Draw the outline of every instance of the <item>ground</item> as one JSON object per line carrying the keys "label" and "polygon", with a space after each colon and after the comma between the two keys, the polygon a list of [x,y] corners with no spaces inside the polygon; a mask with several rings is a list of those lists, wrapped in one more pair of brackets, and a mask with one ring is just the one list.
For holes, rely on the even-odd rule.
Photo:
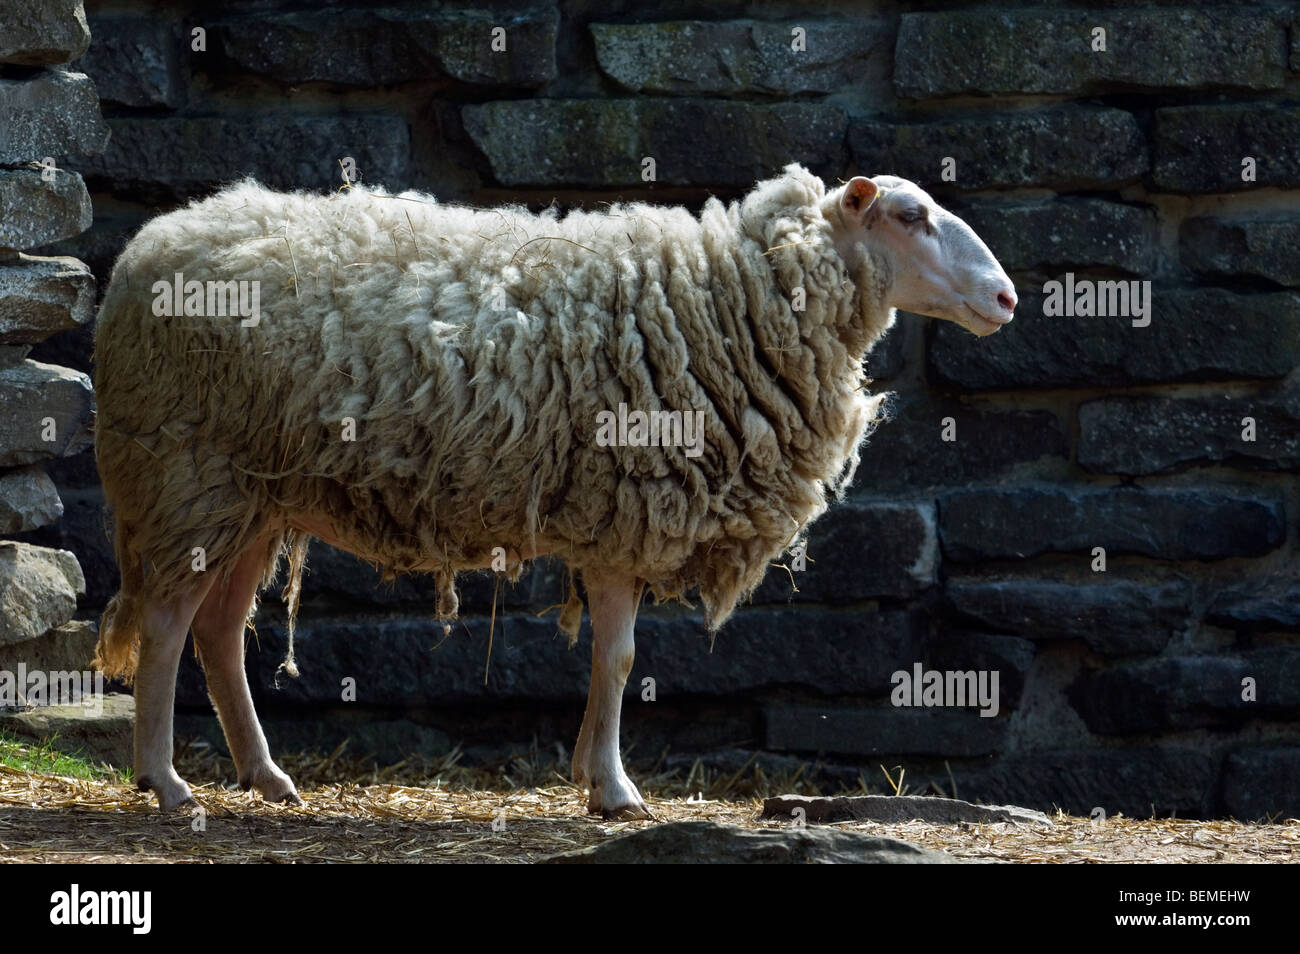
{"label": "ground", "polygon": [[[395,766],[381,773],[340,757],[285,759],[285,767],[297,778],[304,801],[301,807],[270,805],[229,786],[231,765],[208,752],[189,752],[178,761],[191,782],[225,776],[225,783],[195,784],[195,794],[204,812],[163,815],[120,774],[104,771],[68,773],[66,763],[0,761],[0,862],[456,862],[531,862],[557,852],[590,845],[651,822],[609,822],[585,815],[585,797],[555,773],[554,763],[523,759],[488,771],[461,769],[453,759],[433,767]],[[1103,824],[1057,812],[1052,826],[854,823],[837,827],[891,836],[970,859],[1024,862],[1293,862],[1300,859],[1300,820],[1268,825],[1213,821],[1107,819]],[[647,800],[658,821],[711,820],[753,828],[777,826],[759,820],[762,803],[757,791],[806,791],[798,779],[710,778],[693,771],[687,779],[645,779]]]}

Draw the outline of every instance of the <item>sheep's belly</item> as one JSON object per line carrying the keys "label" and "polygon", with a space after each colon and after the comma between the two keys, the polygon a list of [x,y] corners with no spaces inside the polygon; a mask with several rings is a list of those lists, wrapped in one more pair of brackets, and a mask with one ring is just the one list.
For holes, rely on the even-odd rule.
{"label": "sheep's belly", "polygon": [[[415,560],[394,561],[391,550],[382,541],[372,540],[340,528],[327,514],[296,511],[282,515],[284,527],[308,534],[338,549],[351,553],[368,561],[402,572],[435,572],[447,568],[443,558],[431,556]],[[505,548],[505,561],[507,568],[514,569],[520,562],[548,555],[553,550],[545,541],[538,539],[534,545],[516,548]],[[452,563],[455,571],[493,569],[494,555],[490,549],[479,552],[459,555]]]}

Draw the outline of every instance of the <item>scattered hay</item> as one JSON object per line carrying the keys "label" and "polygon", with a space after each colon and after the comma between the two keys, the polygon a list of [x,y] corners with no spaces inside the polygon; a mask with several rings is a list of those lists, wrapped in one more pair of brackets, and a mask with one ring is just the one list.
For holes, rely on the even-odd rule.
{"label": "scattered hay", "polygon": [[[377,773],[337,752],[326,758],[285,759],[285,768],[295,774],[305,806],[267,805],[255,796],[215,783],[194,788],[203,814],[159,814],[151,798],[117,782],[29,772],[0,765],[0,862],[167,862],[171,863],[326,862],[531,862],[557,852],[596,844],[614,835],[655,822],[607,822],[585,815],[585,795],[553,774],[547,783],[532,777],[544,768],[535,761],[516,759],[510,791],[487,788],[488,769],[459,767],[455,755],[429,770],[398,766]],[[1300,822],[1266,825],[1204,821],[1111,819],[1101,825],[1060,813],[1051,827],[1006,824],[960,825],[851,823],[835,826],[901,839],[961,857],[1012,862],[1294,862],[1300,853]],[[658,821],[707,820],[760,828],[761,797],[730,799],[662,794],[663,785],[643,790]],[[219,767],[221,761],[207,752],[188,753],[188,769]],[[432,774],[419,786],[395,780],[403,771]]]}

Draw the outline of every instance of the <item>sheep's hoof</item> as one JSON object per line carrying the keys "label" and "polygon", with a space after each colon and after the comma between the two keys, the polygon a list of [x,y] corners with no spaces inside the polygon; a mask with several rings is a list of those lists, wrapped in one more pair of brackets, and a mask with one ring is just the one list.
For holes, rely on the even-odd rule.
{"label": "sheep's hoof", "polygon": [[588,803],[589,813],[599,815],[607,820],[618,820],[622,821],[648,819],[653,817],[635,786],[626,777],[615,778],[604,785],[592,786]]}
{"label": "sheep's hoof", "polygon": [[636,804],[613,808],[600,808],[599,813],[605,820],[618,821],[647,820],[655,820],[653,816],[642,801]]}
{"label": "sheep's hoof", "polygon": [[239,785],[245,791],[256,789],[261,796],[264,802],[293,805],[301,805],[302,801],[291,779],[272,763],[266,763],[240,776]]}
{"label": "sheep's hoof", "polygon": [[159,803],[160,811],[166,814],[178,814],[191,812],[200,808],[199,804],[195,798],[191,795],[174,804],[170,804],[164,803],[160,798]]}
{"label": "sheep's hoof", "polygon": [[137,782],[137,789],[143,792],[152,792],[156,795],[160,812],[169,813],[197,808],[199,803],[194,799],[188,785],[177,776],[159,783],[154,782],[151,776],[143,776]]}

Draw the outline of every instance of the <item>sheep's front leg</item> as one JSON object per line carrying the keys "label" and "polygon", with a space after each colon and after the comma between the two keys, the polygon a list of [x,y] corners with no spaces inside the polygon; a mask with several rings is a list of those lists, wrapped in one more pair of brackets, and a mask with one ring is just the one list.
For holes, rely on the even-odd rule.
{"label": "sheep's front leg", "polygon": [[589,788],[589,811],[611,818],[648,818],[649,812],[637,789],[624,771],[619,750],[620,717],[623,691],[634,660],[634,623],[642,588],[641,581],[629,578],[585,579],[594,636],[592,673],[588,701],[573,758],[574,783]]}
{"label": "sheep's front leg", "polygon": [[201,584],[192,592],[146,609],[142,623],[138,664],[135,677],[135,700],[134,757],[136,785],[142,791],[153,790],[163,811],[171,811],[193,802],[190,788],[175,770],[173,763],[173,712],[178,665],[190,624],[211,583],[210,579]]}

